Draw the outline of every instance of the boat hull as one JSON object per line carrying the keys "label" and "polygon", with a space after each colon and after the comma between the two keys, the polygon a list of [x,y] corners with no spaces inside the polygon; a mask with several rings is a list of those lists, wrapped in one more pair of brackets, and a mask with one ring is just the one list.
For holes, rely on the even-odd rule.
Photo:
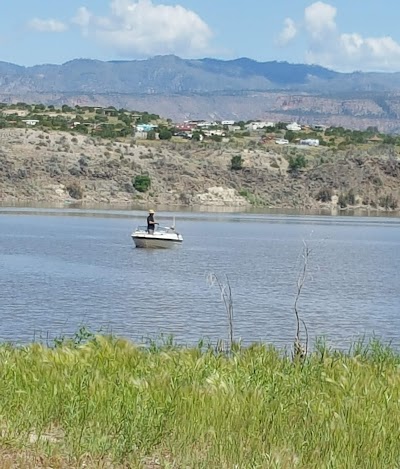
{"label": "boat hull", "polygon": [[140,236],[136,236],[132,235],[132,238],[137,248],[141,248],[164,249],[169,249],[174,247],[182,243],[182,239],[176,238],[178,239],[162,239],[155,237],[145,236],[147,237]]}

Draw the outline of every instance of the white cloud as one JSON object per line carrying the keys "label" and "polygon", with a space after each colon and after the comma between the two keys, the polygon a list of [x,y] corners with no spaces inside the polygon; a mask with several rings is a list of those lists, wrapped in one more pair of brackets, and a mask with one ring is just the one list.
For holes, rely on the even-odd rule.
{"label": "white cloud", "polygon": [[342,34],[341,37],[341,45],[343,48],[346,54],[351,56],[357,54],[360,50],[364,43],[364,39],[358,34],[356,33],[352,33],[354,34]]}
{"label": "white cloud", "polygon": [[34,31],[43,32],[65,32],[68,28],[66,24],[58,20],[54,19],[44,19],[34,18],[28,22],[28,27]]}
{"label": "white cloud", "polygon": [[356,32],[340,32],[337,22],[337,8],[321,1],[317,1],[305,8],[303,22],[296,22],[290,18],[285,19],[285,26],[281,33],[281,45],[288,44],[291,37],[303,33],[307,42],[307,50],[305,54],[305,62],[317,64],[337,70],[346,71],[362,70],[367,71],[391,71],[398,70],[400,66],[400,44],[390,36],[376,37],[364,37]]}
{"label": "white cloud", "polygon": [[119,54],[124,56],[164,54],[195,55],[207,52],[212,35],[210,28],[196,13],[179,5],[172,6],[168,5],[156,5],[150,0],[112,0],[110,4],[110,14],[106,17],[96,16],[84,7],[80,8],[72,21],[83,29],[82,31],[113,48]]}
{"label": "white cloud", "polygon": [[358,34],[355,33],[351,34],[341,34],[339,39],[340,49],[344,54],[344,58],[350,67],[353,63],[366,64],[369,69],[378,70],[389,70],[398,69],[400,65],[400,44],[396,42],[393,38],[387,36],[374,38],[373,37],[365,38]]}
{"label": "white cloud", "polygon": [[72,20],[73,23],[83,28],[87,28],[89,25],[92,18],[92,15],[90,11],[85,7],[80,7],[77,12],[75,16]]}
{"label": "white cloud", "polygon": [[286,18],[284,21],[284,26],[278,37],[277,41],[278,45],[283,46],[287,45],[290,42],[296,37],[297,33],[297,27],[295,22],[290,18]]}
{"label": "white cloud", "polygon": [[396,42],[393,38],[386,36],[387,37],[373,38],[366,38],[365,41],[366,46],[371,53],[373,57],[380,59],[386,57],[386,58],[395,57],[398,59],[400,58],[400,44]]}
{"label": "white cloud", "polygon": [[87,36],[89,33],[89,27],[93,16],[89,10],[85,7],[80,7],[77,12],[75,16],[72,18],[71,22],[81,28],[81,31],[84,36]]}
{"label": "white cloud", "polygon": [[312,38],[317,40],[336,31],[336,22],[335,20],[337,9],[330,5],[319,1],[314,3],[305,9],[304,18],[306,29]]}

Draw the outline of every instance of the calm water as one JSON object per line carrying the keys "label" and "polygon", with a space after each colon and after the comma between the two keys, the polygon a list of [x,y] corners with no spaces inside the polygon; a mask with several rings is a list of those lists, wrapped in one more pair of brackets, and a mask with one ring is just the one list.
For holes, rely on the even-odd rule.
{"label": "calm water", "polygon": [[[0,339],[21,342],[73,333],[83,324],[94,330],[101,329],[138,340],[148,337],[155,338],[161,333],[174,335],[180,343],[195,343],[200,338],[218,339],[227,337],[226,313],[217,288],[209,285],[207,275],[215,272],[223,281],[228,273],[233,293],[235,318],[235,335],[246,343],[259,340],[271,342],[279,346],[291,346],[295,329],[293,308],[299,271],[303,265],[301,255],[304,239],[312,250],[309,260],[309,271],[299,304],[299,310],[308,327],[310,338],[325,336],[329,344],[338,347],[346,347],[358,337],[374,335],[400,346],[400,218],[376,218],[209,214],[176,214],[177,229],[184,234],[184,244],[173,250],[136,250],[129,234],[135,226],[143,223],[145,213],[107,212],[96,214],[76,210],[47,213],[17,212],[2,210],[0,216]],[[157,216],[169,224],[166,212]]]}

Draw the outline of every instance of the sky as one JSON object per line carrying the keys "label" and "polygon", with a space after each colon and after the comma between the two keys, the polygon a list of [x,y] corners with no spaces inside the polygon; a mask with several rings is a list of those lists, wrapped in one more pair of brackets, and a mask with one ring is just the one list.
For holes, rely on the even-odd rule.
{"label": "sky", "polygon": [[60,64],[76,58],[88,58],[102,60],[122,60],[143,59],[157,55],[173,54],[183,58],[198,58],[211,57],[225,60],[246,57],[260,61],[282,61],[315,64],[339,71],[400,71],[400,29],[398,25],[400,10],[400,0],[330,0],[325,1],[295,0],[48,0],[0,0],[0,60],[26,66],[48,63]]}

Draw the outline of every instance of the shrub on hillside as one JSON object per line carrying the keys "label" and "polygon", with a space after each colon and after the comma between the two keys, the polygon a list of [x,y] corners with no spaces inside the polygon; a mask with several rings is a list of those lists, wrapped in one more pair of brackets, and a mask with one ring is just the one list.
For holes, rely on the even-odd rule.
{"label": "shrub on hillside", "polygon": [[147,175],[138,175],[134,178],[133,182],[133,186],[137,191],[141,192],[145,192],[149,189],[151,185],[151,181],[149,176]]}
{"label": "shrub on hillside", "polygon": [[241,170],[243,166],[243,162],[242,157],[241,155],[236,155],[231,158],[231,170]]}
{"label": "shrub on hillside", "polygon": [[392,210],[396,210],[398,207],[398,202],[396,198],[391,194],[389,194],[379,199],[379,205],[385,209],[387,210],[391,209]]}
{"label": "shrub on hillside", "polygon": [[356,197],[353,190],[351,189],[346,193],[341,193],[339,196],[338,200],[338,204],[341,208],[345,208],[349,205],[354,206],[356,202]]}
{"label": "shrub on hillside", "polygon": [[305,167],[306,167],[306,160],[304,156],[305,155],[298,155],[294,157],[292,156],[289,157],[289,171],[294,173]]}
{"label": "shrub on hillside", "polygon": [[331,188],[321,188],[318,193],[316,197],[317,200],[324,203],[329,202],[330,202],[332,198],[333,192]]}
{"label": "shrub on hillside", "polygon": [[69,194],[70,197],[78,200],[83,198],[83,190],[81,186],[78,182],[71,182],[71,183],[67,185],[66,189]]}

